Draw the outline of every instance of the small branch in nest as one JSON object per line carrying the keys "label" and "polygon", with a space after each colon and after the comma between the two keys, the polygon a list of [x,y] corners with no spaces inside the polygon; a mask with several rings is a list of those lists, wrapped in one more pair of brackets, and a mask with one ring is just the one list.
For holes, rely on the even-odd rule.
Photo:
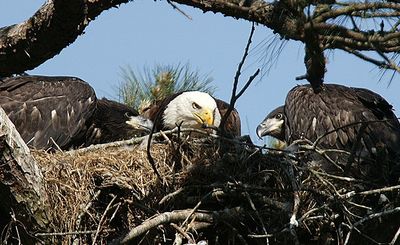
{"label": "small branch in nest", "polygon": [[[83,231],[79,231],[65,232],[60,232],[42,233],[36,233],[33,235],[37,236],[41,236],[43,237],[50,236],[62,236],[79,235],[94,234],[98,232],[98,230],[87,230]],[[99,233],[115,232],[115,229],[104,229]]]}
{"label": "small branch in nest", "polygon": [[399,236],[400,236],[400,227],[399,227],[396,233],[393,238],[389,244],[390,245],[395,245],[396,241],[397,241]]}
{"label": "small branch in nest", "polygon": [[236,101],[238,100],[247,89],[255,78],[256,78],[260,71],[260,69],[257,69],[255,73],[251,76],[250,76],[248,80],[241,90],[237,94],[237,88],[242,68],[248,55],[249,49],[252,42],[252,38],[254,34],[255,29],[255,25],[253,21],[251,31],[248,39],[242,59],[238,66],[235,76],[232,91],[231,97],[230,101],[229,106],[226,112],[223,116],[219,127],[223,134],[225,133],[224,129],[224,125],[225,125],[230,114],[231,114],[234,109]]}
{"label": "small branch in nest", "polygon": [[105,217],[108,212],[111,208],[111,206],[116,199],[118,197],[115,195],[113,195],[113,197],[111,201],[110,201],[102,215],[98,225],[97,230],[93,239],[93,241],[92,245],[95,245],[96,244],[96,240],[99,234]]}
{"label": "small branch in nest", "polygon": [[[243,245],[248,245],[247,241],[246,241],[237,229],[229,223],[224,221],[223,223],[227,226],[233,231],[234,231],[235,234]],[[267,245],[269,245],[268,238],[267,239]]]}
{"label": "small branch in nest", "polygon": [[355,223],[351,225],[350,230],[347,235],[346,237],[345,244],[348,244],[352,231],[353,230],[355,230],[357,226],[362,224],[367,221],[370,220],[381,217],[399,212],[400,212],[400,207],[397,207],[392,209],[383,211],[384,212],[375,213],[368,215]]}
{"label": "small branch in nest", "polygon": [[296,218],[299,208],[300,203],[299,192],[299,185],[297,181],[297,177],[294,170],[293,165],[291,161],[287,161],[285,165],[286,165],[286,169],[285,167],[284,170],[289,179],[292,190],[293,198],[293,204],[291,212],[290,221],[289,219],[290,229],[291,229],[298,226],[298,222]]}
{"label": "small branch in nest", "polygon": [[[79,230],[81,225],[81,222],[83,217],[87,212],[92,205],[93,205],[93,201],[97,199],[101,192],[101,190],[98,190],[94,195],[88,204],[86,205],[78,216],[76,222],[76,229]],[[71,239],[73,240],[77,239],[75,238]]]}
{"label": "small branch in nest", "polygon": [[183,222],[181,225],[182,228],[188,221],[191,217],[198,209],[202,203],[203,200],[208,197],[211,193],[210,191],[209,193],[208,193],[202,197],[202,198],[196,205],[192,210],[191,212]]}
{"label": "small branch in nest", "polygon": [[363,182],[363,181],[355,179],[356,178],[349,177],[339,176],[330,174],[323,172],[317,171],[310,168],[308,168],[308,170],[320,175],[326,176],[333,179],[340,180],[348,182]]}
{"label": "small branch in nest", "polygon": [[[255,205],[248,192],[246,191],[245,190],[245,195],[248,200],[253,211],[255,211],[255,213],[260,222],[261,223],[264,234],[264,235],[268,235],[267,228],[266,230],[264,222],[255,206]],[[269,244],[269,240],[267,236],[266,239],[266,244]]]}
{"label": "small branch in nest", "polygon": [[[133,240],[133,239],[162,224],[182,222],[184,220],[192,213],[192,209],[189,210],[177,210],[170,212],[165,212],[145,221],[141,224],[132,229],[123,239],[121,242],[123,244],[128,243]],[[194,213],[196,220],[206,222],[213,223],[214,219],[213,215],[206,213]]]}
{"label": "small branch in nest", "polygon": [[227,220],[228,222],[231,220],[237,219],[238,216],[242,214],[243,210],[239,207],[235,207],[237,208],[225,209],[220,211],[208,212],[203,212],[199,211],[192,214],[193,209],[185,210],[175,210],[171,212],[165,212],[145,221],[141,224],[132,229],[126,236],[122,239],[121,244],[126,244],[130,242],[135,238],[160,225],[170,223],[176,223],[184,221],[190,214],[196,221],[201,222],[214,223],[221,220]]}
{"label": "small branch in nest", "polygon": [[394,186],[386,187],[378,189],[371,190],[359,192],[349,192],[346,196],[347,198],[356,195],[368,195],[379,194],[385,192],[390,192],[395,191],[400,189],[400,185],[396,185]]}
{"label": "small branch in nest", "polygon": [[166,195],[160,200],[158,204],[161,205],[175,197],[177,195],[181,193],[184,189],[182,187],[178,189],[173,192]]}
{"label": "small branch in nest", "polygon": [[[160,111],[157,115],[152,128],[149,135],[148,136],[148,140],[146,150],[148,160],[152,168],[160,182],[162,183],[162,179],[157,169],[154,159],[151,154],[151,143],[154,133],[156,125],[158,120],[160,120]],[[179,127],[177,130],[179,131]]]}
{"label": "small branch in nest", "polygon": [[182,235],[186,238],[189,244],[196,244],[196,243],[182,228],[174,223],[169,224],[175,229]]}
{"label": "small branch in nest", "polygon": [[316,146],[315,142],[313,143],[308,140],[303,139],[299,140],[295,140],[288,148],[293,148],[293,146],[298,146],[299,150],[298,153],[301,153],[305,151],[313,151],[320,155],[339,170],[344,173],[344,171],[341,166],[338,165],[335,161],[331,159],[327,153],[333,152],[338,153],[349,155],[350,155],[350,153],[346,151],[338,149],[322,149]]}

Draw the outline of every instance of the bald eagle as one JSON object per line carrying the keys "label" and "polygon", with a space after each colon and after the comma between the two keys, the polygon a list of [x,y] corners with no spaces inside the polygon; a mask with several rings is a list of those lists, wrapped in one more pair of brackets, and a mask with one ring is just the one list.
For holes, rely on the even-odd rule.
{"label": "bald eagle", "polygon": [[[142,114],[145,117],[155,122],[155,126],[156,130],[172,129],[181,124],[182,128],[193,128],[204,129],[204,126],[219,127],[221,121],[221,117],[225,114],[229,106],[229,104],[221,100],[214,98],[207,93],[198,91],[186,91],[174,94],[162,100],[156,101],[144,110]],[[239,113],[234,109],[230,114],[224,127],[225,131],[232,136],[240,136],[241,132],[241,126]]]}
{"label": "bald eagle", "polygon": [[95,144],[115,141],[129,138],[147,133],[152,126],[152,122],[138,115],[136,111],[126,105],[106,99],[97,99],[94,90],[89,84],[78,78],[70,77],[25,76],[6,78],[0,81],[0,104],[16,127],[24,140],[29,146],[40,149],[60,148],[67,149]]}
{"label": "bald eagle", "polygon": [[[269,135],[289,144],[299,139],[306,139],[312,142],[316,141],[318,137],[323,136],[320,140],[318,146],[322,148],[343,150],[353,154],[355,160],[377,159],[378,153],[384,151],[386,156],[390,158],[392,164],[397,165],[400,158],[400,124],[394,113],[391,105],[381,96],[367,89],[349,87],[333,84],[324,84],[320,93],[315,93],[310,85],[302,85],[294,87],[288,94],[284,105],[273,110],[258,126],[256,131],[259,137]],[[333,160],[339,161],[339,157]],[[346,165],[346,159],[343,164]]]}

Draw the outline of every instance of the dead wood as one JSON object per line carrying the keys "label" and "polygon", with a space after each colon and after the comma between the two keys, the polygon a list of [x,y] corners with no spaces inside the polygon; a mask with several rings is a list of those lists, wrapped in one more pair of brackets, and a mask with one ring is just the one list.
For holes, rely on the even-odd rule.
{"label": "dead wood", "polygon": [[[0,106],[0,208],[0,226],[3,236],[1,237],[2,241],[8,240],[7,235],[12,240],[13,237],[17,240],[27,243],[33,242],[32,238],[28,237],[27,230],[48,230],[50,221],[47,215],[48,210],[47,202],[48,200],[46,190],[44,189],[43,176],[41,171],[34,158],[31,156],[28,148],[12,123],[8,118],[4,111]],[[17,237],[15,232],[19,233]]]}

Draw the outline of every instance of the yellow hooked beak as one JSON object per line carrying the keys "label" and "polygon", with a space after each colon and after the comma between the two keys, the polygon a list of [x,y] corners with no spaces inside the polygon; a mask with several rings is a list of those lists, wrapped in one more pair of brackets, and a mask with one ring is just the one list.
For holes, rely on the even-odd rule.
{"label": "yellow hooked beak", "polygon": [[214,123],[214,118],[212,110],[211,110],[207,108],[203,108],[199,113],[193,113],[195,117],[199,124],[204,124],[207,126],[212,126]]}

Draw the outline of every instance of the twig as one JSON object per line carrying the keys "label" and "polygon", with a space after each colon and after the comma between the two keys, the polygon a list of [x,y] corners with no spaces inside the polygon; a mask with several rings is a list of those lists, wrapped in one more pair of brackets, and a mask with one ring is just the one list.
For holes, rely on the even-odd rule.
{"label": "twig", "polygon": [[55,146],[56,146],[57,150],[62,152],[63,150],[61,148],[56,142],[53,138],[53,137],[48,138],[50,139]]}
{"label": "twig", "polygon": [[156,125],[160,119],[161,117],[161,110],[157,113],[151,132],[150,130],[150,134],[148,136],[148,140],[146,150],[148,160],[159,181],[162,183],[163,182],[160,174],[159,173],[155,163],[154,159],[151,154],[151,142],[155,131]]}
{"label": "twig", "polygon": [[363,218],[355,223],[351,225],[350,230],[347,235],[346,238],[345,243],[346,245],[349,241],[352,230],[356,230],[354,229],[359,225],[360,225],[369,220],[381,217],[387,215],[393,214],[399,212],[400,212],[400,207],[396,207],[396,208],[388,210],[378,213],[374,213],[367,216]]}
{"label": "twig", "polygon": [[188,221],[191,216],[195,213],[202,203],[203,200],[211,194],[211,192],[208,193],[202,197],[202,198],[196,205],[192,210],[191,212],[186,218],[181,225],[182,228]]}
{"label": "twig", "polygon": [[[246,245],[248,245],[247,241],[246,241],[236,228],[229,223],[224,221],[223,223],[235,232],[235,234],[239,239],[241,242],[241,244]],[[268,242],[268,237],[267,240]]]}
{"label": "twig", "polygon": [[[92,145],[85,148],[81,148],[79,149],[67,151],[65,153],[73,155],[74,154],[79,154],[101,149],[105,149],[113,147],[117,147],[133,145],[142,143],[142,142],[148,138],[148,135],[140,137],[139,137],[126,140],[117,141],[109,143]],[[177,132],[177,129],[174,129],[166,131],[162,133],[161,132],[153,133],[153,137],[157,137],[162,136],[163,133],[166,134],[171,133],[173,133]]]}
{"label": "twig", "polygon": [[[158,226],[162,224],[171,223],[175,223],[180,222],[184,220],[192,213],[192,209],[187,210],[175,210],[171,212],[165,212],[145,221],[140,225],[135,227],[122,239],[121,243],[124,244],[131,242],[135,238],[143,234],[153,228]],[[237,208],[225,209],[221,211],[207,212],[201,212],[199,211],[192,214],[193,218],[197,221],[204,222],[213,223],[217,220],[228,220],[235,219],[243,212],[242,208],[238,207]]]}
{"label": "twig", "polygon": [[[82,212],[78,215],[76,222],[76,229],[79,230],[80,228],[81,223],[82,219],[85,214],[89,209],[92,205],[94,200],[96,200],[100,194],[101,192],[101,190],[98,190],[94,195],[87,205],[83,208]],[[75,238],[71,239],[74,240],[75,240]]]}
{"label": "twig", "polygon": [[351,182],[363,182],[362,180],[358,180],[354,178],[350,177],[339,176],[326,173],[314,170],[310,168],[308,168],[308,170],[318,174],[321,175],[329,177],[333,179],[342,180],[342,181]]}
{"label": "twig", "polygon": [[254,79],[259,74],[260,70],[261,69],[257,69],[257,70],[248,80],[241,90],[237,94],[237,88],[239,81],[240,76],[241,74],[241,70],[248,55],[248,53],[250,46],[252,42],[252,38],[255,30],[255,25],[253,21],[251,31],[248,39],[242,59],[238,66],[234,79],[233,87],[230,101],[229,106],[226,112],[222,118],[219,127],[223,134],[225,133],[224,128],[224,126],[229,116],[233,110],[236,102],[246,90]]}
{"label": "twig", "polygon": [[[21,238],[19,232],[20,234],[18,227],[18,225],[16,225],[14,226],[17,237],[18,244],[22,244],[21,242]],[[15,215],[14,210],[12,210],[12,212],[11,217],[13,221],[17,224],[18,223]]]}
{"label": "twig", "polygon": [[309,215],[315,212],[326,208],[327,206],[328,208],[328,204],[324,203],[326,204],[324,204],[321,206],[317,208],[314,208],[309,210],[301,216],[298,220],[299,223],[302,222],[308,217],[309,217]]}
{"label": "twig", "polygon": [[93,239],[93,241],[92,245],[95,245],[96,243],[97,236],[98,236],[103,222],[106,215],[110,209],[113,202],[116,200],[117,196],[115,195],[114,195],[111,201],[110,201],[102,215],[98,225],[97,230]]}
{"label": "twig", "polygon": [[373,190],[365,191],[357,193],[355,194],[361,195],[365,195],[378,194],[384,192],[389,192],[400,189],[400,185],[398,185],[394,186],[386,187],[382,188]]}
{"label": "twig", "polygon": [[[121,242],[122,244],[131,242],[135,238],[139,236],[153,228],[158,226],[162,224],[171,223],[176,223],[185,220],[192,211],[192,209],[188,210],[177,210],[170,212],[165,212],[145,221],[140,225],[135,227],[125,236]],[[208,222],[213,224],[214,218],[212,214],[204,213],[197,213],[193,214],[196,218],[196,220]]]}
{"label": "twig", "polygon": [[[248,192],[246,190],[245,194],[249,202],[251,207],[256,214],[262,226],[263,231],[265,235],[268,235],[268,233],[265,227],[265,225],[258,211],[255,206],[255,205],[250,196]],[[269,240],[267,236],[266,239],[266,244],[269,245]]]}
{"label": "twig", "polygon": [[186,238],[188,240],[189,244],[195,244],[195,241],[188,235],[186,231],[185,231],[179,226],[174,223],[170,223],[170,225]]}
{"label": "twig", "polygon": [[399,227],[391,242],[390,241],[389,245],[394,245],[396,242],[400,234],[400,227]]}
{"label": "twig", "polygon": [[385,187],[383,188],[371,190],[359,192],[351,191],[346,193],[342,195],[339,196],[342,198],[347,199],[352,197],[356,195],[366,195],[379,194],[383,192],[389,192],[393,191],[398,190],[400,189],[400,185],[396,185],[396,186]]}
{"label": "twig", "polygon": [[[38,236],[64,236],[77,235],[94,234],[99,231],[95,230],[87,230],[85,231],[80,231],[64,232],[60,232],[42,233],[36,233],[33,235]],[[99,232],[113,232],[116,230],[114,229],[103,229],[103,230]]]}
{"label": "twig", "polygon": [[383,61],[380,61],[367,56],[358,51],[352,49],[348,47],[344,47],[343,50],[349,53],[354,55],[359,58],[363,60],[373,64],[379,67],[386,69],[391,69],[391,66]]}
{"label": "twig", "polygon": [[172,2],[169,0],[167,0],[167,3],[171,5],[173,8],[174,9],[176,10],[190,20],[192,20],[192,17],[187,14]]}
{"label": "twig", "polygon": [[298,226],[298,222],[296,218],[299,208],[300,203],[299,192],[299,186],[296,180],[296,177],[295,172],[293,168],[293,164],[292,163],[288,161],[286,164],[287,165],[287,169],[285,169],[290,180],[290,184],[292,188],[293,194],[293,201],[292,212],[289,223],[291,229]]}
{"label": "twig", "polygon": [[182,187],[178,189],[173,192],[166,195],[160,200],[158,204],[161,205],[165,203],[165,202],[170,200],[171,199],[175,196],[179,194],[183,191],[183,188]]}

